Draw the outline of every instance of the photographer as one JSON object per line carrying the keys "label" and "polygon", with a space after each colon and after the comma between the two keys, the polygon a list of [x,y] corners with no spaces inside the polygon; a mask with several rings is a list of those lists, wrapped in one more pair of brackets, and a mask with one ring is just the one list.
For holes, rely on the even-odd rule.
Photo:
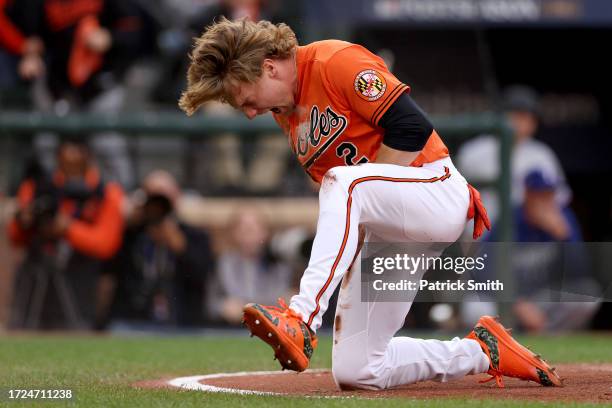
{"label": "photographer", "polygon": [[92,160],[87,146],[78,140],[64,140],[57,150],[57,167],[51,175],[41,171],[32,171],[19,188],[17,199],[18,210],[8,226],[8,235],[13,244],[27,249],[26,257],[16,276],[13,325],[35,328],[53,328],[69,326],[75,328],[89,327],[93,321],[95,307],[94,302],[98,273],[102,260],[112,257],[120,246],[123,227],[122,208],[123,192],[117,184],[104,182]]}
{"label": "photographer", "polygon": [[99,329],[104,328],[112,318],[114,328],[149,328],[197,326],[203,323],[204,284],[213,262],[208,235],[203,231],[186,225],[176,218],[175,209],[181,193],[175,179],[167,172],[159,170],[153,172],[146,177],[140,190],[134,197],[122,248],[105,270],[108,292],[107,300],[110,305],[110,312],[99,323]]}

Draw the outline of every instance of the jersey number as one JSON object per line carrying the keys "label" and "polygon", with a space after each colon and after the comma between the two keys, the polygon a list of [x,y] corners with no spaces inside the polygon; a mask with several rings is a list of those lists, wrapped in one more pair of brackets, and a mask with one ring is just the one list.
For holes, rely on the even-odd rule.
{"label": "jersey number", "polygon": [[349,142],[343,142],[336,148],[336,152],[337,156],[344,159],[346,165],[350,166],[358,164],[367,163],[368,161],[367,157],[363,156],[357,161],[355,160],[358,154],[357,147],[353,143]]}

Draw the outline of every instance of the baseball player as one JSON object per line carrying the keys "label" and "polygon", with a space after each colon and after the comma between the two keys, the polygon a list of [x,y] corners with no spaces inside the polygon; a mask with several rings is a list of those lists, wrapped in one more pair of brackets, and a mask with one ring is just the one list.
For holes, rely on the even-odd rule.
{"label": "baseball player", "polygon": [[456,242],[469,219],[474,219],[474,239],[490,224],[477,191],[469,185],[453,165],[446,147],[431,123],[409,95],[410,88],[391,74],[381,59],[361,46],[331,39],[300,47],[292,30],[285,24],[222,19],[208,27],[195,43],[188,72],[188,86],[178,104],[190,115],[208,100],[221,100],[242,111],[249,119],[271,112],[288,137],[290,145],[306,172],[321,185],[319,221],[309,264],[301,278],[299,294],[293,296],[288,306],[281,300],[280,307],[249,304],[244,307],[244,320],[250,331],[271,346],[282,367],[297,371],[304,371],[317,344],[316,332],[334,289],[341,284],[335,323],[332,365],[333,377],[340,388],[383,389],[430,379],[445,381],[471,374],[488,373],[503,387],[502,375],[535,381],[544,385],[561,385],[561,380],[549,365],[514,340],[501,324],[491,317],[482,317],[467,338],[442,341],[393,336],[403,325],[412,302],[361,302],[360,246],[362,242],[395,242],[438,243],[426,251],[428,256],[440,256],[439,242]]}

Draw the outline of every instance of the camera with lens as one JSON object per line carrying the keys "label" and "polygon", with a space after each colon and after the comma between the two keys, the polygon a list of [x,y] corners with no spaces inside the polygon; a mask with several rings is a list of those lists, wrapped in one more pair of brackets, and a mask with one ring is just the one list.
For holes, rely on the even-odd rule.
{"label": "camera with lens", "polygon": [[81,211],[87,201],[95,197],[102,197],[104,185],[101,181],[94,189],[87,185],[84,180],[77,179],[73,180],[69,180],[62,186],[57,186],[50,182],[48,178],[43,179],[39,178],[36,187],[36,194],[29,208],[29,220],[24,220],[22,215],[22,221],[26,221],[25,226],[41,238],[46,239],[53,238],[53,226],[62,202],[65,200],[70,200],[74,202],[74,210],[71,216],[77,218],[81,215]]}
{"label": "camera with lens", "polygon": [[173,212],[173,206],[168,197],[160,194],[152,194],[147,196],[142,208],[143,224],[146,227],[155,226],[160,224],[167,217]]}

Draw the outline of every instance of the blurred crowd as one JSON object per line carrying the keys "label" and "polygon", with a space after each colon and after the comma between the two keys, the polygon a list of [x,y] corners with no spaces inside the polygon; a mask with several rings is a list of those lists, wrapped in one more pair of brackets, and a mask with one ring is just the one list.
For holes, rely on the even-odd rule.
{"label": "blurred crowd", "polygon": [[[27,166],[15,189],[17,208],[7,230],[11,242],[26,252],[15,274],[9,327],[20,328],[106,328],[110,325],[131,327],[166,326],[181,327],[239,323],[242,305],[252,300],[275,304],[277,296],[294,293],[306,257],[299,241],[279,255],[270,246],[275,234],[264,214],[246,206],[237,209],[214,242],[206,231],[179,220],[176,209],[181,200],[184,168],[179,161],[190,161],[191,194],[242,195],[314,194],[305,176],[290,169],[290,148],[280,134],[263,135],[251,141],[230,132],[205,140],[190,140],[172,136],[141,140],[135,147],[126,136],[116,132],[85,134],[71,139],[51,132],[39,132],[25,148]],[[183,87],[191,40],[219,16],[291,22],[296,9],[271,0],[157,0],[1,0],[0,5],[0,109],[29,110],[64,116],[77,112],[98,113],[174,109]],[[236,114],[222,104],[211,104],[205,107],[205,114],[231,119]],[[146,159],[136,163],[130,151],[138,148]]]}
{"label": "blurred crowd", "polygon": [[[221,231],[209,231],[180,219],[177,209],[185,194],[185,169],[176,162],[189,157],[192,191],[205,195],[291,195],[314,196],[315,191],[292,160],[287,140],[279,134],[261,135],[253,140],[230,133],[194,140],[176,137],[143,138],[138,146],[118,132],[96,133],[75,138],[44,132],[32,136],[26,169],[15,190],[17,207],[7,229],[11,243],[25,250],[15,275],[9,327],[18,328],[71,328],[80,329],[190,327],[239,324],[243,304],[254,301],[272,305],[278,297],[294,294],[308,259],[312,230],[295,229],[275,230],[262,211],[246,205],[237,207]],[[0,0],[0,109],[32,110],[64,116],[74,112],[109,113],[175,108],[184,80],[191,40],[218,16],[285,21],[299,31],[299,3],[261,0]],[[503,95],[503,111],[513,132],[511,184],[515,242],[581,243],[582,229],[571,207],[572,195],[560,161],[552,149],[537,139],[541,115],[537,93],[526,86],[512,86]],[[521,287],[513,311],[520,328],[533,332],[586,328],[600,305],[596,302],[569,302],[560,307],[541,302],[537,294],[555,280],[526,276],[522,269],[545,271],[552,277],[566,253],[543,249],[515,259],[530,259],[531,265],[511,264]],[[479,186],[495,227],[485,240],[499,241],[499,199],[495,185],[500,175],[499,138],[482,134],[463,144],[454,156],[455,163],[469,181]],[[496,314],[497,305],[483,300],[457,305],[453,319],[469,327],[482,314]],[[591,294],[597,282],[584,264],[571,276],[574,287],[588,286]],[[236,113],[222,104],[209,104],[204,114],[231,119]],[[134,148],[159,158],[146,163],[134,161]],[[446,325],[431,312],[426,319]],[[382,55],[392,65],[393,55]],[[180,151],[177,161],[167,158]]]}
{"label": "blurred crowd", "polygon": [[278,296],[288,296],[295,293],[300,271],[305,267],[309,234],[304,230],[289,248],[275,249],[272,243],[274,236],[266,216],[255,208],[245,206],[237,207],[214,246],[206,230],[185,224],[177,215],[177,205],[182,199],[182,192],[174,177],[165,170],[156,170],[145,177],[138,189],[127,195],[118,183],[102,179],[88,145],[77,139],[62,139],[57,151],[57,164],[52,173],[31,171],[18,189],[16,213],[7,227],[13,245],[24,248],[24,258],[15,274],[14,292],[10,324],[14,328],[41,328],[104,329],[111,325],[134,328],[191,327],[220,324],[239,325],[243,305],[248,302],[274,303]]}
{"label": "blurred crowd", "polygon": [[[0,110],[30,110],[64,116],[73,113],[110,114],[162,110],[177,110],[177,101],[185,85],[185,75],[192,40],[218,17],[282,20],[291,23],[297,7],[272,0],[155,0],[0,0]],[[303,189],[306,179],[291,166],[289,146],[277,134],[265,135],[254,140],[247,140],[231,133],[193,140],[169,136],[150,139],[144,138],[135,143],[116,131],[86,135],[105,178],[116,180],[129,189],[136,186],[138,175],[143,176],[159,164],[151,161],[135,162],[134,156],[163,156],[170,151],[181,158],[165,160],[164,167],[172,167],[182,185],[188,180],[192,188],[205,192],[230,195],[238,192],[250,194],[278,194],[286,190],[291,195]],[[58,140],[55,134],[43,133],[34,135],[33,146],[47,168],[51,168]],[[222,104],[209,104],[204,110],[208,115],[230,119],[237,114]]]}
{"label": "blurred crowd", "polygon": [[[206,26],[222,15],[232,18],[266,19],[291,23],[298,14],[298,4],[291,6],[272,0],[108,0],[1,0],[0,6],[0,89],[14,93],[29,81],[41,80],[46,86],[46,95],[37,94],[28,101],[21,101],[33,107],[58,111],[89,109],[105,94],[123,86],[126,79],[148,82],[147,95],[138,96],[144,100],[174,106],[183,88],[185,68],[192,38],[200,34]],[[3,93],[3,106],[7,106],[5,98],[16,97]],[[132,73],[140,78],[127,78]],[[140,70],[135,69],[135,65],[143,65]],[[152,74],[157,80],[149,79]]]}

